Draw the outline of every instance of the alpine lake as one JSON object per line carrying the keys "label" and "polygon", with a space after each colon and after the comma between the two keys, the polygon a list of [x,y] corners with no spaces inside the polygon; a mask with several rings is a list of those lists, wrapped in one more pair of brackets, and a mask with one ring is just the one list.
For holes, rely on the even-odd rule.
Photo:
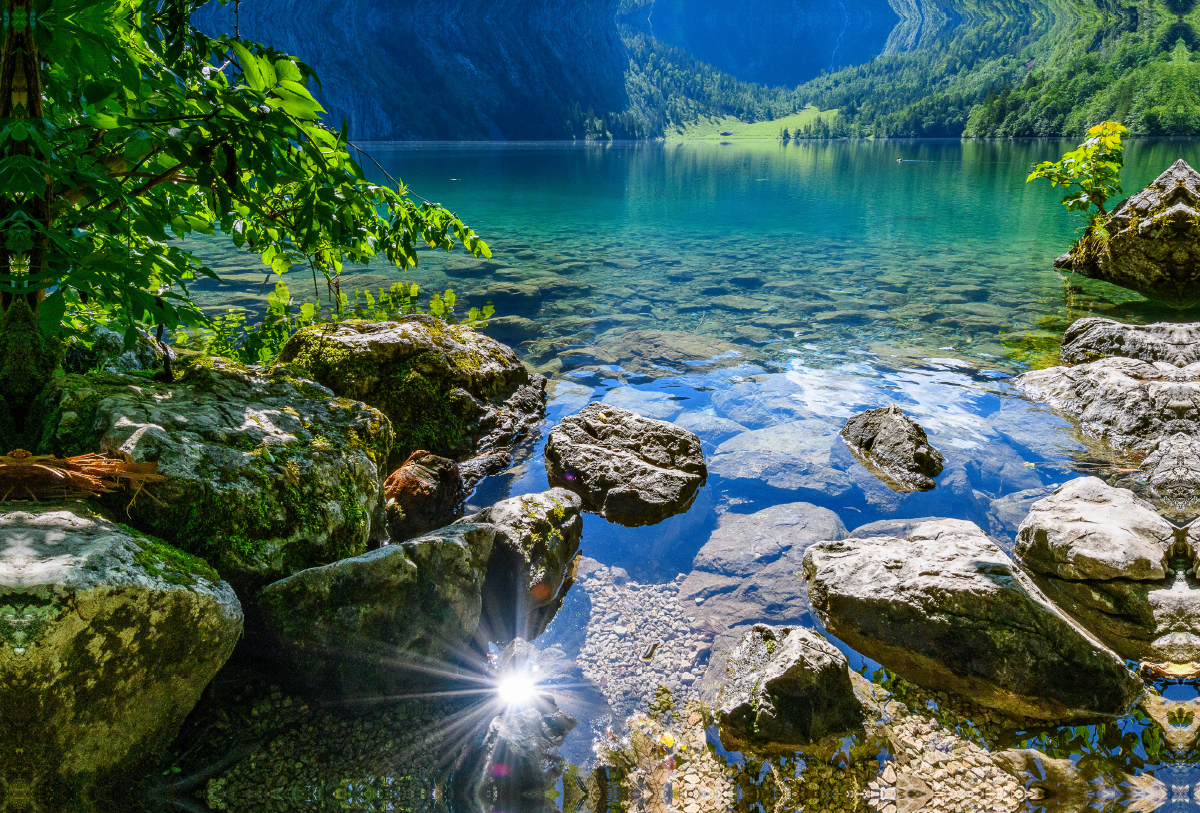
{"label": "alpine lake", "polygon": [[[542,688],[579,721],[559,750],[569,767],[553,793],[527,801],[530,810],[589,810],[582,788],[608,729],[621,737],[630,714],[647,713],[660,683],[680,705],[704,686],[714,647],[731,627],[757,620],[821,628],[806,603],[787,604],[787,588],[742,591],[737,602],[687,590],[699,552],[722,522],[801,501],[833,511],[848,530],[888,518],[949,517],[974,521],[1008,552],[1028,506],[1071,478],[1138,468],[1049,410],[1014,394],[1008,381],[1024,370],[1057,364],[1059,337],[1074,319],[1096,314],[1131,323],[1197,320],[1200,314],[1169,309],[1126,290],[1057,271],[1051,265],[1082,230],[1083,218],[1066,212],[1048,183],[1025,184],[1031,163],[1059,157],[1073,141],[750,141],[733,142],[437,144],[381,143],[360,145],[416,194],[449,206],[489,242],[492,259],[424,249],[417,269],[347,267],[339,282],[343,294],[417,282],[425,293],[454,289],[458,313],[491,302],[497,312],[485,332],[511,345],[550,382],[546,421],[515,451],[512,469],[480,483],[466,511],[548,487],[542,450],[549,427],[595,400],[680,424],[702,438],[709,477],[689,511],[653,526],[627,529],[586,513],[581,551],[589,560],[554,623],[533,643],[553,666]],[[208,781],[210,805],[231,810],[451,810],[447,774],[469,740],[443,719],[465,719],[471,700],[451,695],[407,698],[341,716],[307,708],[302,699],[239,674],[219,678],[179,739],[175,771],[197,780],[162,804],[170,809]],[[1168,750],[1160,725],[1142,712],[1091,726],[1014,731],[954,712],[954,702],[887,682],[909,705],[943,721],[942,733],[992,750],[1029,747],[1098,775],[1089,798],[1009,801],[1005,810],[1200,810],[1200,748]],[[809,752],[760,757],[726,752],[712,727],[703,746],[730,791],[695,810],[971,810],[968,801],[912,795],[887,804],[861,796],[893,755],[882,741],[852,737]],[[892,492],[855,462],[836,435],[849,415],[895,402],[924,427],[947,463],[936,489],[906,494]],[[205,308],[261,310],[275,280],[257,258],[205,241],[204,256],[224,280],[194,285]],[[1179,157],[1200,167],[1200,141],[1133,141],[1127,149],[1123,188],[1135,193]],[[327,284],[299,267],[285,275],[294,300],[327,298]],[[806,462],[844,471],[840,486],[789,476]],[[1103,777],[1148,775],[1162,783],[1150,791],[1115,790]],[[213,722],[259,732],[229,751]],[[608,797],[609,809],[667,809],[628,793]],[[1155,684],[1173,701],[1198,697],[1197,684]],[[860,672],[881,681],[879,667],[836,641]],[[656,641],[661,645],[649,663],[640,656]],[[267,717],[294,721],[255,729]]]}

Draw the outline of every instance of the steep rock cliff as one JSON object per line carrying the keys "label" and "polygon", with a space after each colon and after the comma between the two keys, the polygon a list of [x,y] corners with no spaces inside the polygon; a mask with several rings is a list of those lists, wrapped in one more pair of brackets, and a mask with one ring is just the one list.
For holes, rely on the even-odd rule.
{"label": "steep rock cliff", "polygon": [[[627,106],[624,84],[625,54],[615,23],[617,0],[306,0],[244,0],[240,5],[240,35],[300,56],[317,70],[323,84],[317,95],[336,125],[347,118],[353,137],[364,139],[437,139],[456,140],[546,138],[568,136],[566,123],[573,110],[620,111]],[[194,19],[208,33],[233,30],[233,8],[210,3]]]}

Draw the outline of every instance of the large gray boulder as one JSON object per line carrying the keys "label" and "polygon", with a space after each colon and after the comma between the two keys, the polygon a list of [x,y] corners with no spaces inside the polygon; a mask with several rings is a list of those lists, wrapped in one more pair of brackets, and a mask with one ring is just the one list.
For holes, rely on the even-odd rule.
{"label": "large gray boulder", "polygon": [[495,538],[489,560],[487,578],[483,588],[481,629],[494,640],[533,639],[543,632],[560,608],[575,580],[582,529],[579,495],[561,488],[553,488],[545,492],[509,498],[462,520],[466,523],[487,523],[495,529]]}
{"label": "large gray boulder", "polygon": [[1185,513],[1200,500],[1200,406],[1200,362],[1180,368],[1163,361],[1152,362],[1114,356],[1070,367],[1063,366],[1027,372],[1013,382],[1020,393],[1044,402],[1056,410],[1077,419],[1085,432],[1095,436],[1120,450],[1146,457],[1140,466],[1155,494],[1172,510]]}
{"label": "large gray boulder", "polygon": [[974,523],[958,520],[938,520],[916,527],[907,538],[881,537],[824,542],[809,547],[803,561],[811,602],[831,634],[909,680],[931,688],[954,692],[1011,716],[1057,721],[1089,719],[1123,714],[1142,689],[1142,680],[1127,669],[1123,661],[1048,600],[1039,589]]}
{"label": "large gray boulder", "polygon": [[29,778],[35,783],[85,782],[144,765],[162,755],[212,677],[229,657],[243,630],[243,612],[234,591],[204,562],[155,539],[126,529],[100,516],[80,502],[60,506],[32,507],[0,514],[0,735],[6,745],[0,752],[0,776]]}
{"label": "large gray boulder", "polygon": [[1142,191],[1126,200],[1104,221],[1093,225],[1071,250],[1057,259],[1055,265],[1095,279],[1100,279],[1175,305],[1186,306],[1200,298],[1200,176],[1183,159],[1179,159]]}
{"label": "large gray boulder", "polygon": [[480,621],[483,588],[496,529],[486,524],[454,524],[429,534],[320,567],[304,570],[265,587],[258,598],[268,633],[281,658],[300,682],[327,695],[351,698],[378,697],[406,693],[421,676],[420,668],[432,661],[452,663],[458,650],[473,638]]}
{"label": "large gray boulder", "polygon": [[1061,358],[1065,365],[1075,365],[1110,357],[1130,358],[1150,362],[1164,362],[1179,368],[1200,362],[1200,323],[1155,323],[1147,325],[1130,325],[1099,317],[1086,317],[1077,320],[1069,326],[1062,339]]}
{"label": "large gray boulder", "polygon": [[925,491],[936,487],[935,477],[942,472],[945,457],[930,444],[923,428],[909,417],[897,406],[893,404],[886,407],[868,410],[848,419],[840,434],[857,459],[872,473],[894,491],[901,492]]}
{"label": "large gray boulder", "polygon": [[464,325],[450,325],[429,315],[414,315],[390,322],[351,321],[305,328],[293,335],[280,352],[279,362],[297,369],[340,395],[376,407],[391,420],[398,440],[391,458],[391,467],[397,466],[418,448],[458,460],[512,446],[544,417],[545,378],[527,371],[510,348]]}
{"label": "large gray boulder", "polygon": [[721,737],[726,746],[735,749],[741,744],[786,746],[807,744],[862,728],[863,707],[855,693],[845,655],[816,633],[801,627],[777,627],[756,623],[728,655],[725,678],[717,702]]}
{"label": "large gray boulder", "polygon": [[1157,594],[1167,587],[1168,576],[1173,576],[1170,558],[1177,539],[1174,527],[1127,489],[1114,488],[1093,477],[1072,480],[1051,495],[1035,503],[1018,531],[1014,557],[1053,601],[1124,658],[1160,661],[1171,658],[1154,644],[1160,636],[1156,619]]}
{"label": "large gray boulder", "polygon": [[550,484],[573,490],[582,497],[584,510],[597,512],[612,522],[629,526],[654,524],[688,509],[708,475],[700,440],[695,434],[667,422],[642,417],[619,407],[593,402],[575,415],[565,418],[550,432],[545,449],[545,460]]}
{"label": "large gray boulder", "polygon": [[246,596],[265,584],[302,569],[362,553],[371,541],[387,537],[380,467],[392,451],[393,432],[386,418],[377,410],[334,394],[327,388],[281,371],[241,365],[218,358],[194,359],[177,382],[159,384],[138,376],[107,374],[54,377],[33,407],[42,429],[37,451],[65,456],[104,451],[138,461],[155,461],[166,481],[153,483],[132,499],[125,491],[110,495],[110,504],[133,524],[211,562]]}

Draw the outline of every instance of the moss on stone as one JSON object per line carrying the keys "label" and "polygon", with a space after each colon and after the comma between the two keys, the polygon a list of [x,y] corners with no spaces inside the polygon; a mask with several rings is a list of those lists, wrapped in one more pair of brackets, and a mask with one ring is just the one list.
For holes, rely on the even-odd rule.
{"label": "moss on stone", "polygon": [[135,554],[135,560],[151,577],[160,577],[172,584],[192,586],[201,578],[213,583],[220,581],[219,573],[202,558],[183,551],[156,537],[137,530],[125,524],[117,523],[119,527],[136,539],[142,552]]}

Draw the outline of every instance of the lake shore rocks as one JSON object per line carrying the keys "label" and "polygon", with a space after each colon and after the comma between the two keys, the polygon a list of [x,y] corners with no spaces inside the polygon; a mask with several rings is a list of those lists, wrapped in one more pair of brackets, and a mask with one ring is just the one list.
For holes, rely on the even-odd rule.
{"label": "lake shore rocks", "polygon": [[610,521],[629,526],[654,524],[686,510],[707,478],[707,470],[700,442],[695,434],[667,422],[645,418],[621,408],[593,402],[575,415],[565,418],[550,432],[545,449],[547,474],[551,485],[570,489],[581,496],[584,510],[599,513]]}
{"label": "lake shore rocks", "polygon": [[937,486],[933,478],[942,473],[945,457],[931,445],[923,428],[909,417],[896,404],[869,410],[851,417],[840,432],[848,447],[866,468],[893,490],[898,492],[927,491]]}
{"label": "lake shore rocks", "polygon": [[863,725],[863,709],[852,684],[847,661],[842,653],[816,633],[802,627],[774,627],[756,623],[728,655],[726,673],[717,702],[717,711],[722,739],[731,749],[741,744],[780,746],[805,744],[860,729]]}
{"label": "lake shore rocks", "polygon": [[491,640],[533,639],[542,633],[555,616],[575,581],[582,532],[581,501],[578,495],[563,488],[553,488],[545,492],[508,498],[460,521],[469,524],[489,524],[495,532],[482,595],[481,631]]}
{"label": "lake shore rocks", "polygon": [[391,422],[399,441],[390,460],[395,466],[418,448],[458,460],[511,447],[543,418],[545,405],[545,378],[529,372],[508,347],[464,325],[451,325],[429,315],[415,315],[391,322],[352,321],[305,328],[294,334],[280,352],[279,362],[303,372],[342,397],[354,399],[379,409]]}
{"label": "lake shore rocks", "polygon": [[109,521],[80,502],[60,506],[26,507],[0,514],[0,715],[0,733],[6,745],[0,757],[0,772],[10,782],[87,782],[115,772],[143,767],[166,749],[210,680],[229,657],[243,630],[242,608],[232,589],[202,560]]}
{"label": "lake shore rocks", "polygon": [[803,567],[812,603],[832,635],[915,683],[962,694],[1011,716],[1055,721],[1091,719],[1124,713],[1142,689],[1142,683],[1118,657],[1056,607],[975,524],[960,520],[939,520],[916,527],[906,538],[880,537],[823,542],[807,548]]}
{"label": "lake shore rocks", "polygon": [[1186,306],[1200,299],[1200,222],[1200,176],[1181,158],[1140,192],[1128,198],[1100,224],[1093,224],[1081,240],[1055,261],[1055,265],[1092,278],[1109,282],[1174,305]]}
{"label": "lake shore rocks", "polygon": [[364,552],[370,542],[386,538],[381,466],[391,454],[394,435],[386,416],[362,403],[335,396],[329,389],[279,369],[270,370],[203,356],[192,360],[175,383],[160,383],[127,374],[67,375],[54,378],[35,402],[33,412],[43,429],[36,452],[63,456],[102,451],[141,462],[154,461],[165,479],[132,498],[120,491],[108,497],[112,509],[128,514],[131,523],[213,563],[244,595],[293,572]]}
{"label": "lake shore rocks", "polygon": [[408,693],[427,663],[453,662],[460,649],[474,637],[482,609],[482,590],[496,532],[490,524],[454,524],[429,534],[320,567],[304,570],[265,587],[258,598],[266,629],[284,665],[298,682],[329,697],[368,698]]}
{"label": "lake shore rocks", "polygon": [[417,450],[397,470],[388,475],[383,484],[388,530],[392,541],[402,541],[443,526],[453,521],[459,516],[466,489],[457,463],[453,460],[435,455],[424,450]]}
{"label": "lake shore rocks", "polygon": [[1018,391],[1078,420],[1084,431],[1127,453],[1144,458],[1140,467],[1155,495],[1176,512],[1187,513],[1200,499],[1200,389],[1200,363],[1178,367],[1163,361],[1150,362],[1132,358],[1108,357],[1070,367],[1060,366],[1024,373],[1013,381]]}

